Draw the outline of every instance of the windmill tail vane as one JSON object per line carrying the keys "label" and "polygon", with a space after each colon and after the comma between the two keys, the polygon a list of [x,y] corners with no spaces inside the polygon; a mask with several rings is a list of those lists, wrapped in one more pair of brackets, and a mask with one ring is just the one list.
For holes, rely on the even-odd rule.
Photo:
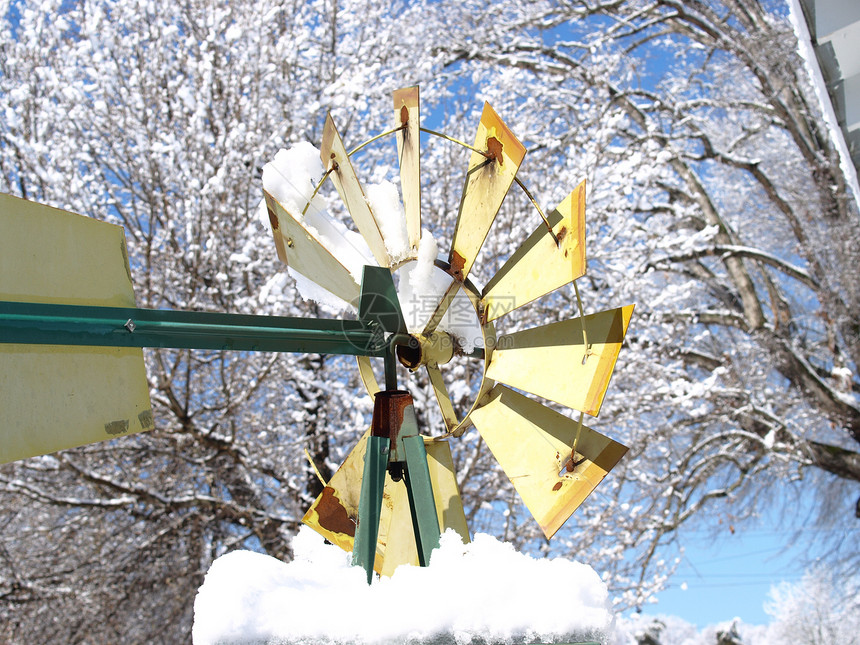
{"label": "windmill tail vane", "polygon": [[[326,118],[319,150],[308,144],[280,152],[263,172],[263,211],[279,258],[296,274],[339,301],[354,304],[358,320],[260,316],[137,309],[122,228],[3,194],[0,202],[0,464],[155,428],[141,348],[146,347],[356,355],[359,375],[374,404],[372,422],[304,516],[303,522],[352,554],[371,582],[374,574],[389,575],[402,563],[426,565],[442,531],[451,529],[470,540],[450,444],[472,427],[479,433],[546,536],[550,539],[623,456],[628,448],[583,424],[583,416],[599,414],[632,313],[633,304],[585,315],[576,280],[586,274],[584,181],[546,214],[517,175],[527,150],[488,103],[484,105],[472,145],[421,127],[418,87],[394,91],[392,128],[347,151],[330,113]],[[470,151],[447,261],[436,257],[436,242],[421,224],[420,134],[442,137]],[[532,233],[518,245],[482,288],[469,278],[505,197],[516,182],[540,216]],[[391,136],[396,141],[401,198],[379,197],[363,185],[349,157],[368,145]],[[575,317],[506,333],[496,331],[510,313],[573,283],[578,311]],[[442,426],[422,435],[411,395],[398,387],[398,366],[405,367],[409,379],[424,372],[438,404]],[[480,375],[467,410],[448,391],[456,361],[472,362]],[[318,206],[321,187],[330,179],[352,221],[348,227]],[[580,413],[577,421],[543,403],[542,398]],[[383,384],[376,379],[375,359],[382,359]]]}

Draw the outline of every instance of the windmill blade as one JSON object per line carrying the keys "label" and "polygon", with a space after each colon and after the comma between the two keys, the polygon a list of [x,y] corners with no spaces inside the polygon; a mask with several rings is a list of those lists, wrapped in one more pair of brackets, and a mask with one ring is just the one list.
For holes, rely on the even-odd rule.
{"label": "windmill blade", "polygon": [[488,378],[537,395],[594,416],[598,415],[633,309],[633,304],[624,307],[600,312],[581,318],[567,320],[498,337],[486,374]]}
{"label": "windmill blade", "polygon": [[[334,544],[349,552],[353,549],[368,431],[362,437],[301,520]],[[412,523],[407,493],[403,482],[395,482],[386,473],[374,570],[384,575],[390,575],[399,564],[419,565],[418,554],[412,531]],[[443,441],[434,441],[425,437],[425,445],[438,520],[441,530],[452,528],[468,543],[469,537],[465,515],[455,477],[453,461],[448,443]]]}
{"label": "windmill blade", "polygon": [[473,152],[470,158],[449,260],[452,275],[461,281],[465,280],[481,248],[504,198],[512,183],[527,151],[487,102],[485,103],[473,147],[486,153]]}
{"label": "windmill blade", "polygon": [[360,296],[360,286],[347,268],[301,223],[299,219],[284,208],[272,195],[264,191],[265,199],[278,257],[289,266],[320,286],[348,303],[355,303]]}
{"label": "windmill blade", "polygon": [[[142,350],[137,348],[32,345],[0,343],[0,464],[154,428]],[[0,300],[20,302],[135,307],[135,302],[123,231],[121,227],[0,193]]]}
{"label": "windmill blade", "polygon": [[401,188],[405,213],[409,246],[413,257],[417,257],[418,248],[421,232],[420,189],[420,146],[419,91],[418,85],[394,91],[393,98],[396,127],[407,126],[404,130],[398,131],[396,135],[397,148],[400,171]]}
{"label": "windmill blade", "polygon": [[491,321],[585,275],[585,181],[569,194],[547,218],[559,244],[544,225],[539,226],[518,250],[512,255],[484,288],[481,304],[484,320]]}
{"label": "windmill blade", "polygon": [[427,364],[426,367],[429,379],[439,406],[447,432],[451,432],[460,423],[455,412],[451,398],[442,376],[439,366],[435,364]]}
{"label": "windmill blade", "polygon": [[[471,413],[471,420],[549,540],[628,450],[625,446],[507,387],[497,384],[490,392],[485,403]],[[575,441],[577,453],[570,452]]]}
{"label": "windmill blade", "polygon": [[434,332],[443,319],[460,289],[461,283],[453,279],[446,289],[442,294],[422,332],[425,335],[429,335]]}
{"label": "windmill blade", "polygon": [[366,241],[378,264],[385,267],[390,266],[390,260],[379,224],[369,205],[362,187],[349,158],[346,149],[330,114],[328,114],[325,122],[320,152],[322,163],[327,172],[331,170],[331,178],[344,204],[348,210],[359,231]]}
{"label": "windmill blade", "polygon": [[[383,499],[383,505],[375,566],[380,575],[391,576],[400,564],[420,565],[405,481],[395,482],[386,479],[386,494]],[[452,529],[459,534],[463,542],[468,544],[470,540],[466,517],[456,482],[453,460],[449,444],[445,441],[435,441],[425,437],[424,441],[438,522],[441,530]]]}

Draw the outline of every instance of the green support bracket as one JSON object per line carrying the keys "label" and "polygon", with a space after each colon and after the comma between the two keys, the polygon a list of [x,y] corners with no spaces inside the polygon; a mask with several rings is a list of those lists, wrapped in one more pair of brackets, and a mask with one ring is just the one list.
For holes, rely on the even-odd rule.
{"label": "green support bracket", "polygon": [[358,312],[359,320],[366,323],[372,322],[388,333],[406,333],[407,327],[402,312],[390,268],[365,265],[363,271]]}
{"label": "green support bracket", "polygon": [[429,566],[431,552],[440,545],[440,533],[423,436],[416,435],[403,438],[406,460],[405,481],[407,489],[420,566]]}
{"label": "green support bracket", "polygon": [[352,561],[353,565],[363,567],[366,571],[368,585],[372,582],[383,495],[383,491],[388,463],[390,441],[388,437],[370,435],[368,439],[359,501],[358,519],[355,536]]}
{"label": "green support bracket", "polygon": [[393,481],[405,480],[420,566],[428,566],[432,549],[439,547],[440,532],[424,440],[419,434],[412,398],[407,391],[384,390],[376,394],[371,430],[366,449],[358,512],[358,520],[353,550],[353,564],[365,568],[369,584],[372,580],[386,472],[390,473]]}

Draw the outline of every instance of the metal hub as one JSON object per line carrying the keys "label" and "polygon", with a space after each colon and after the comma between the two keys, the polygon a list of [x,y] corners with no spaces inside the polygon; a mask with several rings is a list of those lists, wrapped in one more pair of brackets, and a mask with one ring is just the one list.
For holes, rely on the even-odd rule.
{"label": "metal hub", "polygon": [[396,349],[397,357],[400,363],[411,371],[415,371],[423,365],[444,365],[451,361],[454,354],[455,343],[454,339],[449,333],[437,330],[427,335],[419,333],[410,334],[410,340],[408,344],[398,345]]}

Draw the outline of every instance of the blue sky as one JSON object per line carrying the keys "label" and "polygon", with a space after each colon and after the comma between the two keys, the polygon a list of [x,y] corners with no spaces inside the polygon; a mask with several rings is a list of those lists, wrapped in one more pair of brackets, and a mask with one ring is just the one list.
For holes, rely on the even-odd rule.
{"label": "blue sky", "polygon": [[[716,540],[708,532],[688,533],[682,540],[686,552],[682,563],[666,590],[657,595],[658,604],[645,608],[643,613],[650,615],[664,614],[677,616],[701,628],[738,617],[747,624],[766,624],[771,622],[764,609],[771,587],[782,582],[798,583],[805,572],[802,562],[809,562],[809,543],[805,539],[798,545],[793,539],[795,529],[761,528],[732,533],[728,531]],[[802,532],[833,530],[811,526],[801,527]]]}

